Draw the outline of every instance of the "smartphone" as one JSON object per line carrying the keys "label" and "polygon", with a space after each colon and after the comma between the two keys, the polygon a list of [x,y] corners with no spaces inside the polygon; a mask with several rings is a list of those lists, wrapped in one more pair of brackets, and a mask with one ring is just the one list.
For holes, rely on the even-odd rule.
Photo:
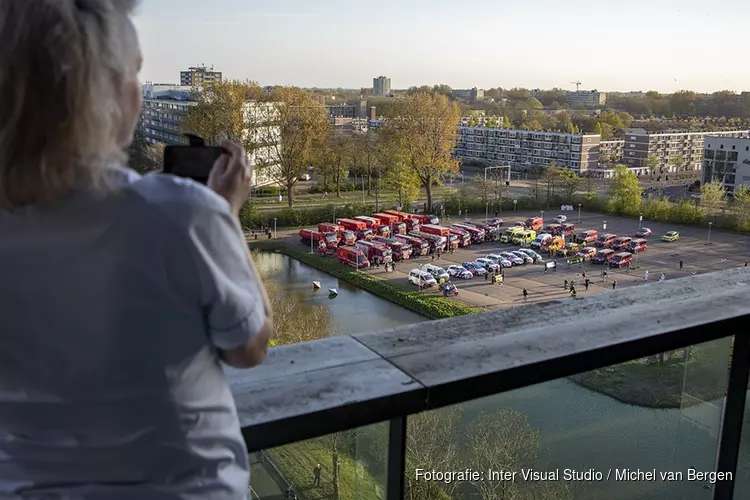
{"label": "smartphone", "polygon": [[202,145],[171,145],[164,148],[164,165],[163,172],[182,177],[189,178],[195,181],[203,184],[207,184],[209,175],[214,163],[223,153],[222,147],[214,147]]}

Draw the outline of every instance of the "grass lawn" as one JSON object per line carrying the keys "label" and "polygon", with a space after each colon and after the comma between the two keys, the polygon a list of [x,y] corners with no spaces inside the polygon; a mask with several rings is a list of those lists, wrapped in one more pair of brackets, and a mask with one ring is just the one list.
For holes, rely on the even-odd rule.
{"label": "grass lawn", "polygon": [[[625,403],[654,408],[680,408],[683,396],[683,383],[685,376],[685,363],[680,359],[667,359],[662,366],[657,362],[646,363],[645,360],[638,360],[570,377],[575,382],[585,387],[610,396]],[[722,363],[726,358],[719,358],[720,352],[713,359],[706,353],[696,353],[693,360],[689,362],[687,370],[688,383],[685,390],[692,396],[707,401],[723,396],[727,365]]]}
{"label": "grass lawn", "polygon": [[[283,476],[290,481],[303,500],[327,500],[333,498],[331,450],[326,445],[323,439],[312,439],[306,441],[290,444],[267,451]],[[340,470],[339,475],[339,499],[378,500],[383,499],[385,490],[384,485],[379,486],[375,479],[367,472],[363,466],[348,456],[339,453]],[[319,462],[322,466],[321,483],[320,487],[313,486],[313,469]],[[355,480],[355,463],[357,465]]]}

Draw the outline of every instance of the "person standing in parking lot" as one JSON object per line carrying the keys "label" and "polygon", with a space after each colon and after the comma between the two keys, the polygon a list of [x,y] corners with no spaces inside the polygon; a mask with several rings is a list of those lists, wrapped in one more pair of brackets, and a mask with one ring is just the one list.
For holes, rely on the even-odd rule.
{"label": "person standing in parking lot", "polygon": [[679,263],[679,269],[682,270],[683,270],[683,264],[684,264],[683,260],[680,260]]}
{"label": "person standing in parking lot", "polygon": [[523,296],[523,301],[526,302],[527,302],[528,291],[524,288],[522,292]]}
{"label": "person standing in parking lot", "polygon": [[615,290],[617,285],[617,280],[613,280],[612,285],[612,289]]}

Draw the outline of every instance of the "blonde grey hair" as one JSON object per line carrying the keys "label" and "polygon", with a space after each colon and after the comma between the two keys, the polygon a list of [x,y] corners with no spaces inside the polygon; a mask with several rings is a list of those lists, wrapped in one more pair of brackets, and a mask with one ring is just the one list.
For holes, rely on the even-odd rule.
{"label": "blonde grey hair", "polygon": [[81,183],[96,183],[109,156],[118,150],[116,139],[120,116],[116,95],[116,86],[125,66],[128,19],[138,0],[0,0],[0,210],[13,210],[30,205],[45,205],[66,197]]}

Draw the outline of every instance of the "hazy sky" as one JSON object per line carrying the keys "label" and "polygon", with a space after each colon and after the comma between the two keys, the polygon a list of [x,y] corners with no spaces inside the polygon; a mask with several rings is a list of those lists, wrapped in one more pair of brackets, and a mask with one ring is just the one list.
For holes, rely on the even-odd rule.
{"label": "hazy sky", "polygon": [[575,88],[570,82],[581,80],[583,89],[672,91],[685,88],[702,92],[724,89],[750,90],[750,67],[748,63],[745,25],[750,18],[750,0],[603,0],[584,2],[553,0],[370,0],[142,0],[136,20],[146,61],[141,78],[162,83],[178,82],[180,69],[203,63],[224,72],[225,78],[251,79],[266,84],[351,88],[370,87],[374,76],[391,76],[393,89],[441,82],[455,88],[482,87]]}

